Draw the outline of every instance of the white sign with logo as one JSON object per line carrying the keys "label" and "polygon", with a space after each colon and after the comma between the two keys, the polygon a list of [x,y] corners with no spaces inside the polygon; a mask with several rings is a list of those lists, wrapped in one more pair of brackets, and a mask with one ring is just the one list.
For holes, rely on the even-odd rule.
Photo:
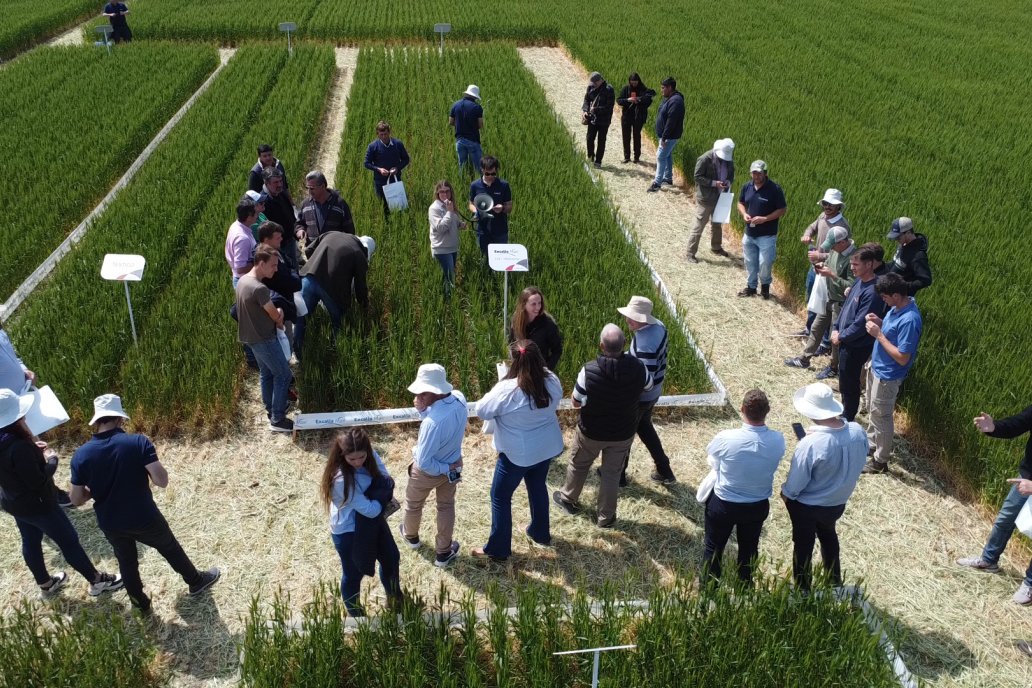
{"label": "white sign with logo", "polygon": [[134,343],[138,343],[128,284],[131,281],[142,281],[146,261],[143,256],[131,254],[106,254],[101,269],[101,277],[106,280],[113,281],[121,281],[124,285],[130,321]]}
{"label": "white sign with logo", "polygon": [[501,272],[529,272],[528,252],[525,246],[518,244],[488,244],[488,257],[490,269]]}

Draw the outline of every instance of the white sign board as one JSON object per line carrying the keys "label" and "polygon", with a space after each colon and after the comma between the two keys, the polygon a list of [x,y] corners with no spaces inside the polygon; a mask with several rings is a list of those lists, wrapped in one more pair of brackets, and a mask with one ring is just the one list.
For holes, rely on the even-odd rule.
{"label": "white sign board", "polygon": [[453,26],[449,23],[439,23],[434,25],[434,31],[437,33],[446,33],[451,32]]}
{"label": "white sign board", "polygon": [[282,32],[291,32],[297,30],[297,24],[293,22],[283,22],[278,25],[279,30]]}
{"label": "white sign board", "polygon": [[22,395],[33,397],[33,404],[25,417],[25,421],[33,435],[39,435],[51,429],[68,421],[69,417],[65,409],[49,386],[45,386]]}
{"label": "white sign board", "polygon": [[128,254],[106,254],[101,269],[101,277],[106,280],[119,281],[141,281],[146,263],[143,256]]}
{"label": "white sign board", "polygon": [[488,255],[489,265],[492,270],[503,272],[529,272],[528,252],[525,246],[518,244],[488,244]]}

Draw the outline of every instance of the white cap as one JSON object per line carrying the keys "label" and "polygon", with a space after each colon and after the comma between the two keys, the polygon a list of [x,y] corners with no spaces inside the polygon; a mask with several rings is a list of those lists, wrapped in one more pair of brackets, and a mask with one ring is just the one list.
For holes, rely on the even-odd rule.
{"label": "white cap", "polygon": [[446,371],[442,365],[434,363],[424,364],[419,367],[415,381],[408,386],[408,390],[414,394],[419,394],[425,392],[432,392],[438,394],[446,394],[451,392],[453,387],[447,380]]}
{"label": "white cap", "polygon": [[828,385],[821,383],[813,383],[796,391],[793,398],[793,404],[797,411],[808,418],[815,420],[827,420],[841,415],[844,410],[843,405],[834,398],[834,393]]}
{"label": "white cap", "polygon": [[472,97],[477,100],[481,99],[480,98],[480,90],[478,86],[474,84],[470,84],[467,88],[464,94]]}
{"label": "white cap", "polygon": [[767,173],[767,164],[762,160],[755,160],[750,167],[750,172],[760,172]]}
{"label": "white cap", "polygon": [[119,417],[127,419],[130,417],[124,412],[120,396],[113,394],[104,394],[94,399],[94,414],[92,418],[89,422],[89,425],[94,425],[99,419],[109,417]]}

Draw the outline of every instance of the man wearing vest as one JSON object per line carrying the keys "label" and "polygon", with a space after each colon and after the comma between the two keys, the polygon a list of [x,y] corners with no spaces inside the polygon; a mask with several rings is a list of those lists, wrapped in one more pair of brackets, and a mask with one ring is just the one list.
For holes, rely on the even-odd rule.
{"label": "man wearing vest", "polygon": [[581,411],[563,489],[553,492],[553,501],[571,515],[582,511],[578,501],[591,465],[601,452],[601,483],[598,494],[597,525],[602,528],[610,528],[615,524],[619,479],[638,426],[639,400],[642,392],[652,387],[652,378],[643,362],[624,352],[625,336],[619,327],[610,323],[602,329],[600,345],[602,353],[596,360],[584,365],[578,375],[572,397],[574,407]]}

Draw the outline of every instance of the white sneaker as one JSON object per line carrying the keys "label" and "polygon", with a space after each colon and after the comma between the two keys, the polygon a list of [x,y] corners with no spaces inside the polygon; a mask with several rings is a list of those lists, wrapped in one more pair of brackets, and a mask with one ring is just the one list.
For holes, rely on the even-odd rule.
{"label": "white sneaker", "polygon": [[404,526],[404,521],[400,521],[398,526],[398,530],[403,539],[403,542],[408,545],[409,548],[415,550],[420,548],[422,544],[418,537],[413,542],[406,533]]}
{"label": "white sneaker", "polygon": [[1023,581],[1022,583],[1011,599],[1016,603],[1022,605],[1027,605],[1032,604],[1032,587],[1028,583]]}
{"label": "white sneaker", "polygon": [[99,579],[95,582],[91,583],[88,591],[89,595],[95,597],[107,592],[113,592],[123,588],[123,582],[120,574],[100,573]]}
{"label": "white sneaker", "polygon": [[67,576],[66,572],[62,571],[53,576],[52,576],[48,584],[40,586],[40,590],[41,598],[45,600],[50,599],[55,596],[60,589],[67,583]]}
{"label": "white sneaker", "polygon": [[998,564],[989,563],[980,557],[972,557],[968,558],[956,559],[956,564],[988,573],[997,573],[1001,570]]}
{"label": "white sneaker", "polygon": [[447,567],[457,558],[461,544],[457,541],[452,541],[449,552],[445,553],[437,553],[434,565],[439,568],[443,568]]}

